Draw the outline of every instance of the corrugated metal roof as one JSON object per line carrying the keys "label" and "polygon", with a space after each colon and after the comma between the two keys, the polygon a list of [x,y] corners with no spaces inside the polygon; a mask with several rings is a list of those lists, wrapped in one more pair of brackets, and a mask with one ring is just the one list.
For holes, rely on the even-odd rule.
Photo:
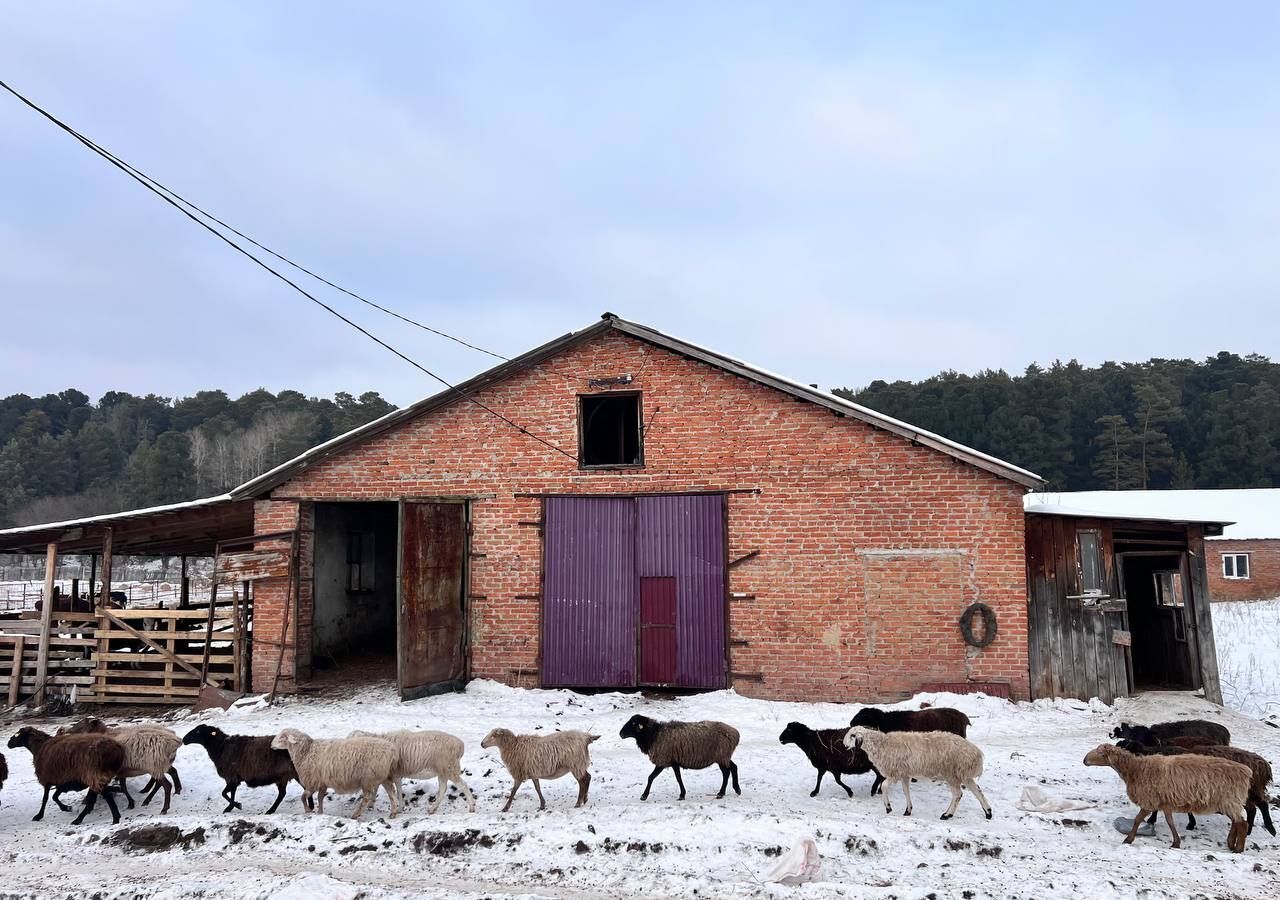
{"label": "corrugated metal roof", "polygon": [[338,454],[400,424],[459,400],[461,394],[474,393],[612,329],[714,366],[897,435],[1027,487],[1039,487],[1044,481],[1035,473],[907,423],[712,350],[607,313],[601,321],[579,331],[566,334],[458,385],[456,390],[447,390],[395,411],[311,449],[234,489],[230,496],[238,500],[262,496],[318,462]]}

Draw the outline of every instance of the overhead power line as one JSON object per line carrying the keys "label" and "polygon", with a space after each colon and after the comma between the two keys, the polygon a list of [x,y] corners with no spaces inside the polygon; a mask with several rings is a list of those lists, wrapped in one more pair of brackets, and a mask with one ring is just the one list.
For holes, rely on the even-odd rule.
{"label": "overhead power line", "polygon": [[479,351],[501,359],[505,358],[402,316],[342,288],[262,245],[180,197],[108,151],[0,79],[0,87],[72,137],[85,147],[117,168],[202,228],[338,319],[455,393],[521,433],[576,462],[577,457],[485,404],[383,340],[312,294],[270,265],[197,216],[194,210],[275,257],[333,287],[367,304],[405,321]]}

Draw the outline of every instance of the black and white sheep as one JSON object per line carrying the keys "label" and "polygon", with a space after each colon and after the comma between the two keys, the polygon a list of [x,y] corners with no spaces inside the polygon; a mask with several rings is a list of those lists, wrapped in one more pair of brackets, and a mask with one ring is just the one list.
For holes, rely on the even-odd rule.
{"label": "black and white sheep", "polygon": [[1111,737],[1115,739],[1131,740],[1146,746],[1173,745],[1177,746],[1230,745],[1230,731],[1220,724],[1203,720],[1184,720],[1156,724],[1149,726],[1122,723],[1113,730]]}
{"label": "black and white sheep", "polygon": [[109,790],[110,782],[117,777],[125,765],[125,749],[119,742],[103,735],[83,734],[53,736],[29,726],[20,729],[8,742],[8,748],[25,747],[31,751],[36,778],[44,790],[41,806],[33,821],[41,821],[51,792],[55,787],[76,785],[75,790],[88,790],[82,810],[72,823],[79,825],[93,808],[99,795],[103,796],[112,814],[113,825],[120,821],[119,811]]}
{"label": "black and white sheep", "polygon": [[235,799],[240,784],[253,788],[273,785],[277,787],[277,796],[266,813],[274,813],[284,798],[289,781],[299,781],[296,770],[288,751],[272,749],[272,736],[230,735],[213,725],[201,724],[189,731],[183,738],[183,745],[201,745],[206,751],[218,774],[224,781],[223,797],[228,803],[223,813],[243,808]]}
{"label": "black and white sheep", "polygon": [[940,731],[966,737],[968,727],[971,723],[969,717],[959,710],[947,707],[931,707],[919,710],[885,710],[874,707],[864,707],[857,712],[850,722],[850,727],[862,726],[886,733],[893,732],[927,732]]}
{"label": "black and white sheep", "polygon": [[872,766],[865,753],[858,749],[849,749],[842,740],[848,729],[844,728],[815,730],[799,722],[790,722],[779,737],[779,743],[795,745],[803,752],[817,771],[817,781],[809,796],[816,797],[819,793],[823,777],[827,772],[831,772],[837,784],[844,789],[850,798],[854,791],[841,780],[841,774],[863,774],[875,771],[875,778],[871,790],[872,797],[879,790],[884,780],[880,773]]}
{"label": "black and white sheep", "polygon": [[398,813],[399,807],[393,778],[400,757],[394,745],[380,738],[358,737],[324,740],[314,739],[295,728],[281,730],[272,740],[271,748],[288,751],[304,790],[304,809],[310,811],[307,795],[318,794],[319,798],[315,810],[322,814],[328,788],[341,792],[361,791],[361,798],[353,815],[356,820],[375,802],[378,787],[382,787],[390,801],[392,818]]}
{"label": "black and white sheep", "polygon": [[575,809],[586,804],[591,780],[589,747],[599,736],[576,730],[568,730],[545,735],[517,735],[505,728],[495,728],[481,741],[481,747],[486,749],[497,747],[504,765],[513,777],[513,785],[502,811],[507,812],[519,788],[526,779],[532,781],[540,802],[540,810],[547,807],[540,788],[540,781],[556,779],[571,773],[578,783],[579,790]]}
{"label": "black and white sheep", "polygon": [[1151,811],[1163,812],[1173,838],[1172,847],[1180,848],[1180,838],[1173,820],[1173,813],[1220,813],[1228,816],[1232,823],[1226,844],[1232,852],[1243,852],[1247,838],[1244,807],[1248,797],[1252,774],[1247,766],[1232,761],[1195,754],[1141,756],[1109,744],[1101,744],[1084,757],[1085,766],[1109,766],[1123,779],[1129,799],[1140,807],[1124,843],[1132,843],[1142,822]]}
{"label": "black and white sheep", "polygon": [[954,733],[939,731],[922,732],[914,731],[882,732],[863,726],[850,727],[844,739],[847,746],[862,750],[887,782],[882,791],[886,813],[892,812],[888,788],[896,781],[902,785],[906,807],[903,815],[910,816],[912,812],[910,782],[912,778],[925,778],[946,783],[952,791],[952,802],[941,817],[945,821],[953,816],[962,796],[962,788],[967,787],[979,802],[987,819],[992,819],[993,812],[977,781],[983,770],[983,754],[977,746]]}
{"label": "black and white sheep", "polygon": [[716,764],[722,772],[722,784],[716,797],[723,798],[731,777],[735,794],[741,794],[738,777],[738,767],[732,758],[740,739],[739,731],[728,724],[716,721],[683,722],[679,721],[659,721],[635,714],[619,731],[621,739],[634,738],[639,748],[654,765],[640,799],[647,800],[654,780],[666,768],[671,767],[680,789],[679,800],[685,799],[686,793],[680,769],[702,769]]}

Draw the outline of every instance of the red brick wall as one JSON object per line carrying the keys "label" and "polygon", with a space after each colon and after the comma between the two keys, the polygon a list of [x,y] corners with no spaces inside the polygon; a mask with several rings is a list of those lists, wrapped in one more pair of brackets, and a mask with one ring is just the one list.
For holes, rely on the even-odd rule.
{"label": "red brick wall", "polygon": [[[473,504],[472,571],[472,610],[472,673],[512,683],[537,684],[539,601],[516,596],[538,594],[542,541],[537,529],[516,524],[539,517],[539,500],[513,496],[519,492],[601,493],[757,489],[728,497],[730,559],[757,550],[760,555],[730,571],[730,591],[754,596],[730,602],[730,639],[748,643],[730,650],[735,687],[744,694],[773,698],[846,700],[897,697],[929,680],[1009,682],[1015,698],[1029,695],[1022,487],[849,418],[623,335],[611,332],[476,395],[480,400],[576,454],[576,396],[588,392],[587,378],[631,374],[644,399],[645,467],[634,470],[587,472],[464,401],[438,410],[309,469],[275,490],[273,497],[311,500],[392,499],[404,496],[487,495]],[[998,613],[998,638],[981,652],[964,646],[956,621],[964,606],[980,598]],[[260,587],[254,634],[271,640],[278,636],[283,586]],[[298,514],[294,503],[258,505],[259,534]],[[255,649],[255,689],[264,689],[273,671],[259,664],[267,649]],[[299,646],[308,646],[305,602]]]}
{"label": "red brick wall", "polygon": [[[1209,539],[1205,544],[1210,596],[1213,601],[1228,600],[1268,599],[1280,596],[1280,539]],[[1228,579],[1223,576],[1223,554],[1249,553],[1249,579]]]}

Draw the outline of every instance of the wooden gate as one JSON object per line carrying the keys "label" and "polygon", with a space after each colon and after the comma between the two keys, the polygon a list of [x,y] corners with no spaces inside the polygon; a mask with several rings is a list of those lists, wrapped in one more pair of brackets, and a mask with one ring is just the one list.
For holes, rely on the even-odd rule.
{"label": "wooden gate", "polygon": [[404,501],[400,503],[400,537],[398,555],[397,671],[401,698],[408,700],[440,692],[460,689],[466,677],[465,560],[467,541],[466,505],[462,503]]}

